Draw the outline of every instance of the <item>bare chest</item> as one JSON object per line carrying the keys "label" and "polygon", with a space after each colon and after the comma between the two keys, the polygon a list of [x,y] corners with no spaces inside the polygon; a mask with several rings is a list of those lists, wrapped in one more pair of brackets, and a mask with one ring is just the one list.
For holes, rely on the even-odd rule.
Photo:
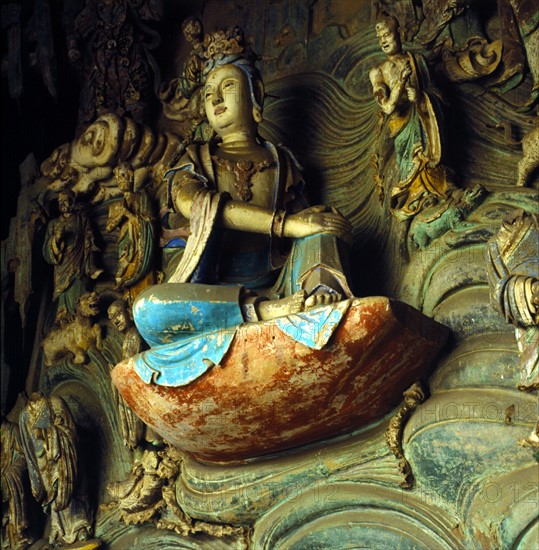
{"label": "bare chest", "polygon": [[[384,63],[382,67],[382,73],[384,81],[391,90],[400,83],[402,74],[406,66],[409,62],[405,55],[394,60],[389,60]],[[408,77],[409,83],[416,87],[417,85],[413,74]]]}

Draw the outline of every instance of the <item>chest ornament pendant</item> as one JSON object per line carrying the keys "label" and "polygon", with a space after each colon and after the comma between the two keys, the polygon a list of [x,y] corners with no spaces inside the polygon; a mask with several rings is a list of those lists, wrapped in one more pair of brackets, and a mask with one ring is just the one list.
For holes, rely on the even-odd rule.
{"label": "chest ornament pendant", "polygon": [[253,196],[251,189],[252,186],[251,179],[255,174],[276,164],[266,160],[258,162],[254,162],[247,160],[239,160],[235,161],[221,158],[213,154],[212,159],[216,165],[233,173],[235,177],[234,183],[235,187],[239,194],[241,200],[247,202],[251,200]]}

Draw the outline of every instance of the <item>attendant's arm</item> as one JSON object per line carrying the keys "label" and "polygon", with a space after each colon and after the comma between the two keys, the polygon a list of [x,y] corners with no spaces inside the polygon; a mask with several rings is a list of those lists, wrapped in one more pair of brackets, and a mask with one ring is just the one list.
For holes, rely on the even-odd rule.
{"label": "attendant's arm", "polygon": [[108,218],[106,226],[106,231],[112,231],[121,225],[124,219],[124,218],[128,217],[128,211],[124,208],[122,203],[118,203],[110,207],[109,212]]}
{"label": "attendant's arm", "polygon": [[385,114],[388,115],[392,114],[401,100],[404,91],[407,86],[411,72],[410,64],[406,64],[396,85],[388,92],[389,89],[384,80],[381,68],[378,67],[371,70],[369,75],[373,89],[373,93],[376,100]]}
{"label": "attendant's arm", "polygon": [[63,239],[63,230],[60,223],[57,219],[53,224],[53,227],[48,240],[48,243],[50,247],[51,254],[48,255],[48,261],[54,265],[57,265],[61,263],[63,259],[63,254],[65,247],[65,243]]}

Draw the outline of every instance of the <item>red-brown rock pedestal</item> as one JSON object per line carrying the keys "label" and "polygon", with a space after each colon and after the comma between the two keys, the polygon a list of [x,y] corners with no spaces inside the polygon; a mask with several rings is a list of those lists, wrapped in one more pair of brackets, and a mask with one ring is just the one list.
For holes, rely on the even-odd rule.
{"label": "red-brown rock pedestal", "polygon": [[231,347],[221,363],[187,386],[168,387],[144,383],[135,371],[131,360],[119,363],[112,372],[113,381],[128,404],[141,419],[171,444],[204,460],[217,461],[233,461],[280,451],[354,430],[388,413],[402,400],[402,394],[413,382],[430,375],[434,360],[447,338],[447,329],[409,306],[383,297],[369,297],[354,300],[326,346],[320,350],[313,350],[289,338],[271,321],[240,326]]}

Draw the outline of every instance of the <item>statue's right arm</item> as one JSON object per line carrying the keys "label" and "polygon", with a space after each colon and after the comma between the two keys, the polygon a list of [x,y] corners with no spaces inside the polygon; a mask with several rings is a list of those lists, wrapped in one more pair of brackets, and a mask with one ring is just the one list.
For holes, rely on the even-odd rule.
{"label": "statue's right arm", "polygon": [[[258,206],[238,201],[230,200],[224,205],[219,224],[228,229],[266,234],[270,235],[273,217],[273,211]],[[179,171],[174,174],[172,197],[175,209],[188,219],[191,219],[191,210],[195,201],[195,197],[200,193],[205,193],[210,192],[201,181],[188,172],[184,171]]]}
{"label": "statue's right arm", "polygon": [[106,226],[106,231],[112,231],[121,225],[122,221],[128,216],[128,212],[123,206],[123,202],[120,202],[113,205],[109,209],[109,213]]}
{"label": "statue's right arm", "polygon": [[387,106],[389,98],[388,88],[384,81],[382,71],[380,67],[374,67],[369,73],[369,77],[372,87],[373,91],[373,95],[375,99],[382,109],[385,114],[389,114],[392,112],[387,110]]}
{"label": "statue's right arm", "polygon": [[63,255],[61,247],[57,245],[59,244],[54,240],[51,240],[51,250],[55,259],[57,264],[61,263]]}
{"label": "statue's right arm", "polygon": [[410,74],[408,70],[403,71],[396,85],[390,90],[385,81],[381,67],[376,67],[370,71],[369,76],[373,89],[373,94],[385,115],[390,115],[395,111],[403,95],[404,90],[408,82],[408,78]]}
{"label": "statue's right arm", "polygon": [[53,265],[57,265],[61,263],[63,256],[64,243],[63,243],[61,231],[61,226],[59,223],[49,222],[43,246],[43,254],[47,262]]}

